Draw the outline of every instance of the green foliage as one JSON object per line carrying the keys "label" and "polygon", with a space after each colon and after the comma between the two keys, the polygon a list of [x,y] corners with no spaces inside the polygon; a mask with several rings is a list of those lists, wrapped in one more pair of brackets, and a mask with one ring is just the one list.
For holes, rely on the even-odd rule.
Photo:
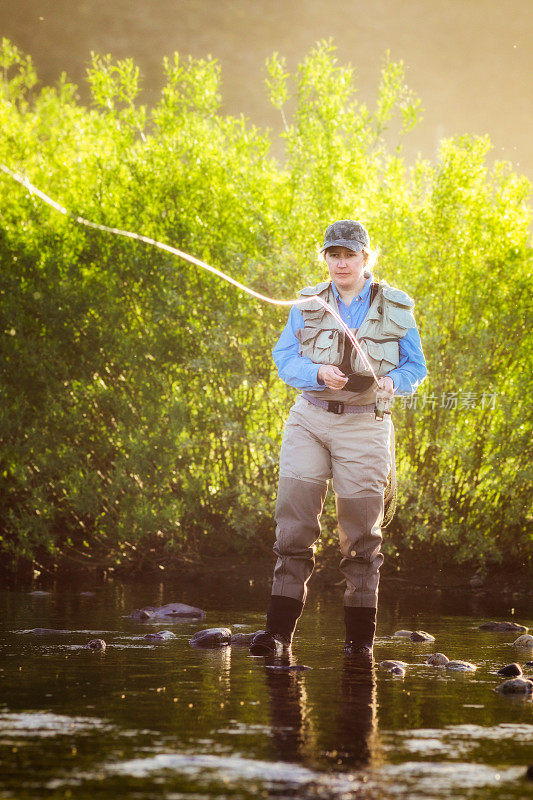
{"label": "green foliage", "polygon": [[[419,161],[409,169],[401,155],[401,142],[419,118],[418,102],[405,86],[403,65],[385,58],[376,109],[359,103],[353,68],[338,64],[332,43],[320,42],[291,77],[277,54],[267,62],[267,91],[283,116],[286,157],[282,165],[271,158],[269,136],[243,119],[220,114],[220,70],[214,60],[164,59],[166,82],[157,106],[149,110],[137,104],[139,73],[133,62],[94,55],[88,73],[94,103],[89,110],[77,104],[76,89],[63,78],[57,87],[38,90],[31,61],[4,39],[0,56],[4,76],[0,105],[0,162],[27,174],[33,182],[73,212],[94,221],[142,233],[196,255],[268,295],[285,298],[324,277],[317,246],[325,226],[338,217],[362,218],[381,251],[379,274],[417,297],[418,320],[430,372],[415,409],[399,404],[395,413],[401,502],[387,547],[399,551],[426,549],[462,561],[527,557],[531,432],[524,415],[531,355],[527,302],[530,265],[528,183],[503,162],[488,167],[489,140],[467,136],[443,142],[437,162]],[[82,227],[42,203],[0,172],[1,348],[0,491],[1,547],[8,558],[51,559],[65,556],[83,563],[117,564],[232,549],[267,552],[272,542],[277,463],[283,421],[295,393],[278,380],[269,353],[285,321],[285,312],[256,302],[210,274],[145,245]],[[454,392],[496,395],[495,407],[444,408],[440,399]],[[332,520],[327,519],[325,540],[334,536]]]}

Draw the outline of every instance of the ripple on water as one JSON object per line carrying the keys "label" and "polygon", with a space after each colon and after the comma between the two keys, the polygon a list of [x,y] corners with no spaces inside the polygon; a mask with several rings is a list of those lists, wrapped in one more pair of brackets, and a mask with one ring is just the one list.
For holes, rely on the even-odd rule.
{"label": "ripple on water", "polygon": [[327,791],[329,797],[340,797],[353,792],[363,787],[370,788],[369,780],[350,774],[335,774],[318,772],[294,763],[272,762],[246,758],[240,756],[187,753],[162,753],[149,757],[132,759],[102,767],[103,773],[125,775],[140,779],[149,777],[157,773],[168,771],[177,772],[200,783],[210,783],[217,780],[223,781],[225,789],[231,783],[259,782],[263,785],[280,785],[306,791],[316,787]]}
{"label": "ripple on water", "polygon": [[113,726],[99,718],[94,717],[71,716],[39,711],[35,712],[4,712],[0,714],[0,739],[4,738],[7,734],[11,735],[15,734],[19,737],[41,737],[45,738],[57,736],[70,735],[74,733],[89,733],[98,728],[98,731],[111,730]]}
{"label": "ripple on water", "polygon": [[502,770],[484,764],[455,762],[444,763],[434,762],[405,762],[400,764],[385,765],[382,771],[383,777],[388,778],[387,789],[390,796],[406,796],[411,800],[436,800],[453,796],[457,792],[461,793],[455,797],[464,798],[469,790],[484,789],[499,787],[516,781],[523,776],[524,770],[520,767],[507,768]]}
{"label": "ripple on water", "polygon": [[404,731],[390,731],[382,734],[387,748],[396,752],[399,748],[413,754],[430,757],[435,755],[454,758],[466,756],[483,742],[494,741],[501,743],[506,741],[523,742],[533,741],[533,724],[522,723],[514,724],[509,723],[486,727],[473,724],[466,724],[450,726],[440,729],[420,729]]}

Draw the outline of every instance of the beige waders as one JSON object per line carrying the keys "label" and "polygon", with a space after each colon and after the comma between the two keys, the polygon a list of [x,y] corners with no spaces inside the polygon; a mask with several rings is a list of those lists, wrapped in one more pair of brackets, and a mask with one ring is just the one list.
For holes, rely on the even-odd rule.
{"label": "beige waders", "polygon": [[346,580],[344,606],[377,608],[379,572],[383,559],[380,549],[382,540],[383,498],[391,463],[390,447],[391,423],[390,415],[382,421],[376,420],[373,412],[335,414],[316,406],[299,396],[291,410],[286,424],[281,448],[279,482],[276,510],[276,541],[274,551],[278,558],[275,568],[272,594],[288,597],[305,602],[308,582],[314,567],[315,544],[320,534],[320,518],[330,478],[335,490],[341,554],[340,569]]}

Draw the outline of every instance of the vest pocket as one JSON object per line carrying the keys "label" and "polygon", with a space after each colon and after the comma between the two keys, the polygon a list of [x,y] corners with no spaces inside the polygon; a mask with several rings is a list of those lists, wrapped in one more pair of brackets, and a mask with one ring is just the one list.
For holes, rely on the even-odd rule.
{"label": "vest pocket", "polygon": [[342,362],[342,357],[344,338],[343,332],[333,329],[324,329],[313,327],[305,327],[296,331],[296,336],[300,343],[299,353],[302,356],[310,358],[314,363],[338,365]]}
{"label": "vest pocket", "polygon": [[[363,339],[358,342],[376,374],[380,376],[384,375],[397,366],[399,362],[399,346],[397,341],[376,342]],[[353,372],[360,374],[369,374],[368,368],[364,363],[360,355],[357,354],[353,363]]]}
{"label": "vest pocket", "polygon": [[407,330],[416,326],[414,316],[408,308],[393,304],[389,302],[383,304],[383,311],[382,330],[384,334],[401,337],[405,336]]}

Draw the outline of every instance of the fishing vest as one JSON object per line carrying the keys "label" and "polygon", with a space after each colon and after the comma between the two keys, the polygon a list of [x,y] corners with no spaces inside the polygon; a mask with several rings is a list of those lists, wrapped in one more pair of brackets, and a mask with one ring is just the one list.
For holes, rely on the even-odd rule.
{"label": "fishing vest", "polygon": [[[350,329],[376,374],[381,377],[399,365],[399,340],[404,337],[408,330],[417,326],[413,314],[414,300],[403,291],[388,285],[385,281],[380,281],[376,295],[359,329]],[[300,355],[310,358],[314,363],[339,366],[343,361],[346,341],[350,344],[343,328],[330,312],[310,297],[318,295],[338,312],[338,307],[332,284],[328,281],[301,290],[299,294],[302,298],[309,297],[308,301],[297,304],[304,318],[304,327],[296,331]],[[356,375],[371,375],[358,352],[352,347],[350,357],[351,370]]]}

